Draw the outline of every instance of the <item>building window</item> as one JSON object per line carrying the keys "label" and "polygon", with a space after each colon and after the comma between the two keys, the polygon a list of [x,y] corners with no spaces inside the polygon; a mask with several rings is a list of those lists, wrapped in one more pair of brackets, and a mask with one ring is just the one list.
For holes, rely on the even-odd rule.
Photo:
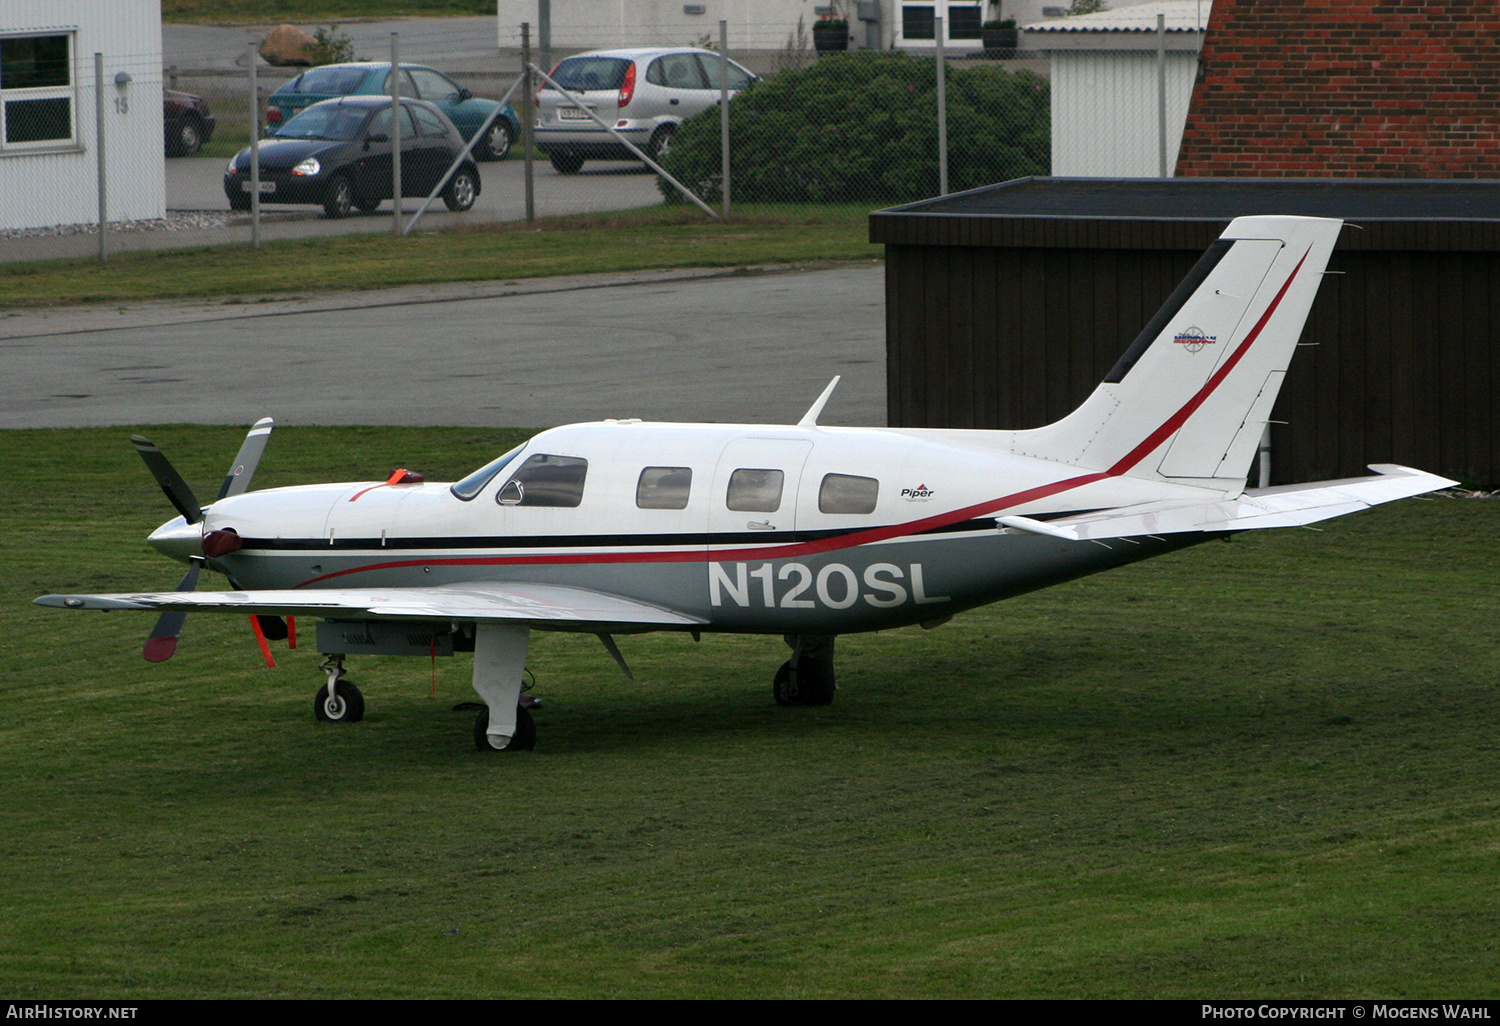
{"label": "building window", "polygon": [[16,36],[0,38],[0,149],[24,149],[49,148],[75,143],[75,92],[73,84],[72,34]]}
{"label": "building window", "polygon": [[948,37],[953,40],[982,38],[981,25],[981,10],[979,6],[959,6],[955,5],[948,8]]}
{"label": "building window", "polygon": [[935,10],[934,6],[902,5],[902,35],[907,40],[935,39]]}

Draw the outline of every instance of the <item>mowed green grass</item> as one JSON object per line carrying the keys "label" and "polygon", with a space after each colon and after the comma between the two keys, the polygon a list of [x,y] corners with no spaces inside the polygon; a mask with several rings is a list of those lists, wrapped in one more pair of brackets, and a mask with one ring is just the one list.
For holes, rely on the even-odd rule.
{"label": "mowed green grass", "polygon": [[[243,618],[193,617],[175,660],[153,667],[139,659],[150,616],[42,610],[29,600],[44,591],[171,588],[181,572],[141,542],[171,512],[127,444],[128,430],[6,431],[6,485],[0,499],[0,991],[12,998],[714,996],[1495,997],[1500,918],[1498,502],[1414,499],[1305,531],[1267,532],[1204,546],[960,616],[947,626],[841,639],[839,701],[829,709],[777,709],[768,684],[785,648],[773,637],[622,637],[638,680],[626,682],[594,638],[539,634],[532,645],[540,738],[536,752],[489,758],[472,750],[468,657],[425,660],[354,659],[369,715],[352,727],[313,723],[316,654],[278,650],[280,669],[263,669]],[[468,429],[306,429],[277,430],[256,485],[384,477],[397,464],[450,478],[502,451],[516,434]],[[240,439],[238,430],[181,426],[149,430],[203,495],[211,492]]]}
{"label": "mowed green grass", "polygon": [[113,254],[105,264],[93,258],[0,264],[0,309],[160,299],[250,297],[440,282],[506,280],[547,276],[684,267],[739,267],[756,265],[882,259],[883,247],[868,242],[868,207],[747,204],[728,222],[711,220],[692,206],[674,204],[637,210],[542,219],[535,222],[480,225],[398,238],[373,233],[268,242],[258,250],[239,245]]}

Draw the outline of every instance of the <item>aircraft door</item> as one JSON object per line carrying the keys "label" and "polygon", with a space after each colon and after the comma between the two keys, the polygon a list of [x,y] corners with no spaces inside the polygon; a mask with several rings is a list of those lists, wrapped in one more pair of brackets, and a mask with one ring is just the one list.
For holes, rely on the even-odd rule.
{"label": "aircraft door", "polygon": [[767,541],[792,534],[796,529],[797,499],[803,467],[812,449],[811,441],[794,439],[744,438],[729,443],[722,451],[716,467],[710,509],[710,530],[713,536],[732,536],[742,544],[749,536],[764,537]]}

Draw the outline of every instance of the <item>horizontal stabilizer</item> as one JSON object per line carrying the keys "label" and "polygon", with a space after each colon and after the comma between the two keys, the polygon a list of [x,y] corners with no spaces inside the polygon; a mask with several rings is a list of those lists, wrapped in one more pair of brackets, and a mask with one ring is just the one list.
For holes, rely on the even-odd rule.
{"label": "horizontal stabilizer", "polygon": [[414,588],[308,589],[213,592],[175,592],[84,595],[47,595],[35,600],[36,604],[64,608],[111,610],[215,611],[260,615],[409,620],[445,620],[525,624],[542,629],[587,630],[699,626],[704,620],[643,602],[581,588],[545,584],[485,582]]}
{"label": "horizontal stabilizer", "polygon": [[1006,529],[1082,541],[1195,532],[1225,532],[1303,526],[1397,500],[1456,485],[1455,481],[1397,465],[1371,465],[1377,476],[1247,490],[1237,499],[1206,503],[1158,502],[1051,520],[1043,524],[1012,516],[996,519]]}

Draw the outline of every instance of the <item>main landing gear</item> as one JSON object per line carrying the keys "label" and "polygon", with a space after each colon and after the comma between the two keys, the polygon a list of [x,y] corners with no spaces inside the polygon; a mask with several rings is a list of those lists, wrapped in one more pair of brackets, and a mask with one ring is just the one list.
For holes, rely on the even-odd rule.
{"label": "main landing gear", "polygon": [[777,704],[781,706],[825,706],[833,703],[836,687],[834,667],[834,636],[798,635],[785,635],[784,640],[793,649],[791,658],[778,669],[774,677],[773,692]]}
{"label": "main landing gear", "polygon": [[346,723],[358,722],[363,718],[364,704],[362,694],[354,684],[344,679],[343,655],[335,655],[327,658],[320,668],[327,676],[327,683],[314,694],[314,716],[321,722]]}

